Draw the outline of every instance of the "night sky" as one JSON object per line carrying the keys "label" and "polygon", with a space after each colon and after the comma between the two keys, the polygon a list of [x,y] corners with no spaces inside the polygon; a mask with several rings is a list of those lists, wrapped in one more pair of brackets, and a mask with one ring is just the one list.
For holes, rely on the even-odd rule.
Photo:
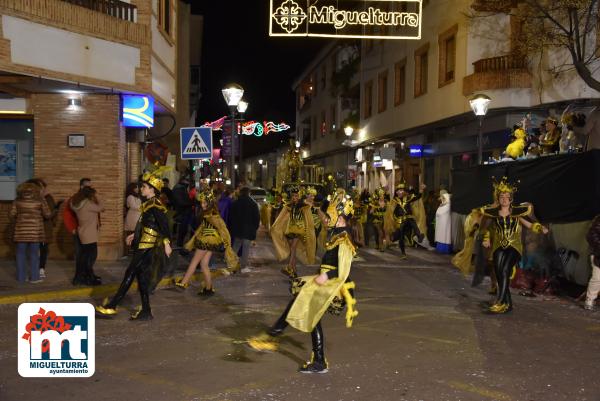
{"label": "night sky", "polygon": [[[293,82],[323,46],[329,42],[325,39],[313,38],[272,38],[268,36],[269,1],[221,0],[217,1],[197,0],[192,2],[192,12],[204,16],[204,27],[201,81],[200,122],[211,121],[229,113],[220,90],[229,82],[236,82],[245,89],[244,99],[250,103],[245,118],[259,121],[268,120],[276,122],[286,121],[294,130],[295,116],[295,95],[291,88]],[[244,139],[244,156],[265,152],[283,139],[288,140],[285,133],[267,135],[260,138],[248,137]]]}

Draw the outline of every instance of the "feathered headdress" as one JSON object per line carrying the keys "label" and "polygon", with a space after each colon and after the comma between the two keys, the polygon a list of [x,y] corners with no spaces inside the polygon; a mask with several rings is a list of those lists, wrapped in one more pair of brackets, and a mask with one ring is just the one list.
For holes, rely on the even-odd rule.
{"label": "feathered headdress", "polygon": [[154,188],[159,192],[163,189],[163,174],[168,171],[171,170],[171,166],[162,166],[156,162],[152,171],[145,172],[142,176],[142,181],[146,183]]}
{"label": "feathered headdress", "polygon": [[342,215],[347,219],[351,218],[354,212],[354,205],[353,200],[348,196],[346,196],[342,198],[342,200],[336,205],[336,209],[339,215]]}
{"label": "feathered headdress", "polygon": [[315,187],[311,186],[307,186],[305,189],[305,194],[307,195],[311,195],[316,196],[318,193]]}

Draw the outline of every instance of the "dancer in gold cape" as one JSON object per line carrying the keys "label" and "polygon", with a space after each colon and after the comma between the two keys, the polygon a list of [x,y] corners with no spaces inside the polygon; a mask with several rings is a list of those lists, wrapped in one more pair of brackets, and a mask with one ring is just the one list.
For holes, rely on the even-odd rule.
{"label": "dancer in gold cape", "polygon": [[473,209],[464,221],[464,233],[465,237],[463,249],[459,252],[451,259],[451,263],[461,271],[466,276],[473,272],[474,268],[472,258],[476,238],[481,222],[483,215],[481,209]]}
{"label": "dancer in gold cape", "polygon": [[293,186],[289,189],[290,193],[289,203],[285,204],[282,210],[272,226],[270,231],[278,261],[283,261],[289,257],[289,262],[287,266],[282,268],[281,272],[291,278],[297,277],[296,264],[297,257],[304,264],[313,264],[316,251],[316,242],[314,224],[310,206],[300,201],[300,190],[297,186]]}
{"label": "dancer in gold cape", "polygon": [[194,255],[183,278],[175,282],[176,288],[183,290],[187,289],[198,264],[200,264],[204,280],[204,288],[197,294],[203,296],[209,296],[214,295],[214,290],[212,284],[212,280],[209,268],[209,262],[213,252],[224,251],[225,256],[225,260],[228,266],[228,273],[239,270],[239,261],[236,255],[231,248],[231,240],[230,235],[224,222],[218,212],[215,199],[212,191],[208,190],[199,193],[197,197],[202,209],[199,226],[190,240],[186,243],[185,248],[190,251],[195,249]]}
{"label": "dancer in gold cape", "polygon": [[355,251],[348,225],[353,213],[353,205],[351,200],[345,200],[338,205],[338,216],[335,226],[331,232],[326,247],[326,251],[322,259],[319,275],[300,277],[292,282],[292,293],[295,297],[288,305],[276,323],[269,329],[268,333],[249,339],[248,344],[253,348],[260,351],[267,350],[273,350],[277,348],[276,337],[281,335],[285,329],[289,325],[303,332],[311,332],[312,346],[312,356],[310,361],[300,368],[300,373],[325,373],[329,370],[324,351],[324,337],[321,320],[326,311],[338,315],[347,307],[346,318],[346,326],[351,328],[353,320],[358,314],[354,307],[356,303],[353,294],[355,284],[349,278],[351,264]]}
{"label": "dancer in gold cape", "polygon": [[377,240],[377,247],[382,253],[385,249],[386,239],[386,229],[390,223],[385,223],[385,218],[387,206],[387,202],[385,198],[385,190],[382,188],[378,188],[371,197],[368,207],[368,213],[371,217],[372,226],[376,230]]}
{"label": "dancer in gold cape", "polygon": [[[425,237],[425,233],[419,227],[417,220],[425,215],[421,199],[422,193],[414,194],[407,191],[404,183],[401,183],[396,186],[395,195],[388,205],[384,221],[384,228],[387,234],[391,236],[391,241],[398,241],[401,252],[401,259],[406,259],[405,242],[407,235],[410,240],[414,234],[417,238],[418,242],[422,242]],[[423,229],[426,229],[423,219],[422,224]],[[423,185],[421,191],[425,190]]]}

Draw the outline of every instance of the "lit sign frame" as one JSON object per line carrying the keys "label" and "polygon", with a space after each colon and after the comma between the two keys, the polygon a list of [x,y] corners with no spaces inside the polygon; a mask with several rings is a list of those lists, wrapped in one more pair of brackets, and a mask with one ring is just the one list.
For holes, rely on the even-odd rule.
{"label": "lit sign frame", "polygon": [[152,128],[154,125],[154,100],[152,97],[140,95],[128,95],[124,94],[122,97],[122,124],[124,127],[135,128]]}
{"label": "lit sign frame", "polygon": [[[326,0],[270,0],[269,36],[296,37],[325,37],[371,39],[392,39],[415,40],[421,39],[422,12],[422,0],[352,0],[348,1]],[[385,27],[397,34],[375,35],[368,35],[363,33],[366,27]],[[406,4],[408,9],[417,8],[412,12],[395,10],[401,10],[400,4]],[[358,11],[350,6],[364,3],[364,9]],[[384,4],[393,10],[383,10],[380,6]]]}

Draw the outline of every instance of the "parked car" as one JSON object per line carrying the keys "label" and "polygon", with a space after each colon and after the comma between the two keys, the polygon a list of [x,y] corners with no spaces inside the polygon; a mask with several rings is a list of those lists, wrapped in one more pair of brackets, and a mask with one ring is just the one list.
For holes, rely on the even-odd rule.
{"label": "parked car", "polygon": [[266,202],[267,195],[267,191],[265,189],[258,187],[252,187],[250,190],[250,197],[260,206]]}

